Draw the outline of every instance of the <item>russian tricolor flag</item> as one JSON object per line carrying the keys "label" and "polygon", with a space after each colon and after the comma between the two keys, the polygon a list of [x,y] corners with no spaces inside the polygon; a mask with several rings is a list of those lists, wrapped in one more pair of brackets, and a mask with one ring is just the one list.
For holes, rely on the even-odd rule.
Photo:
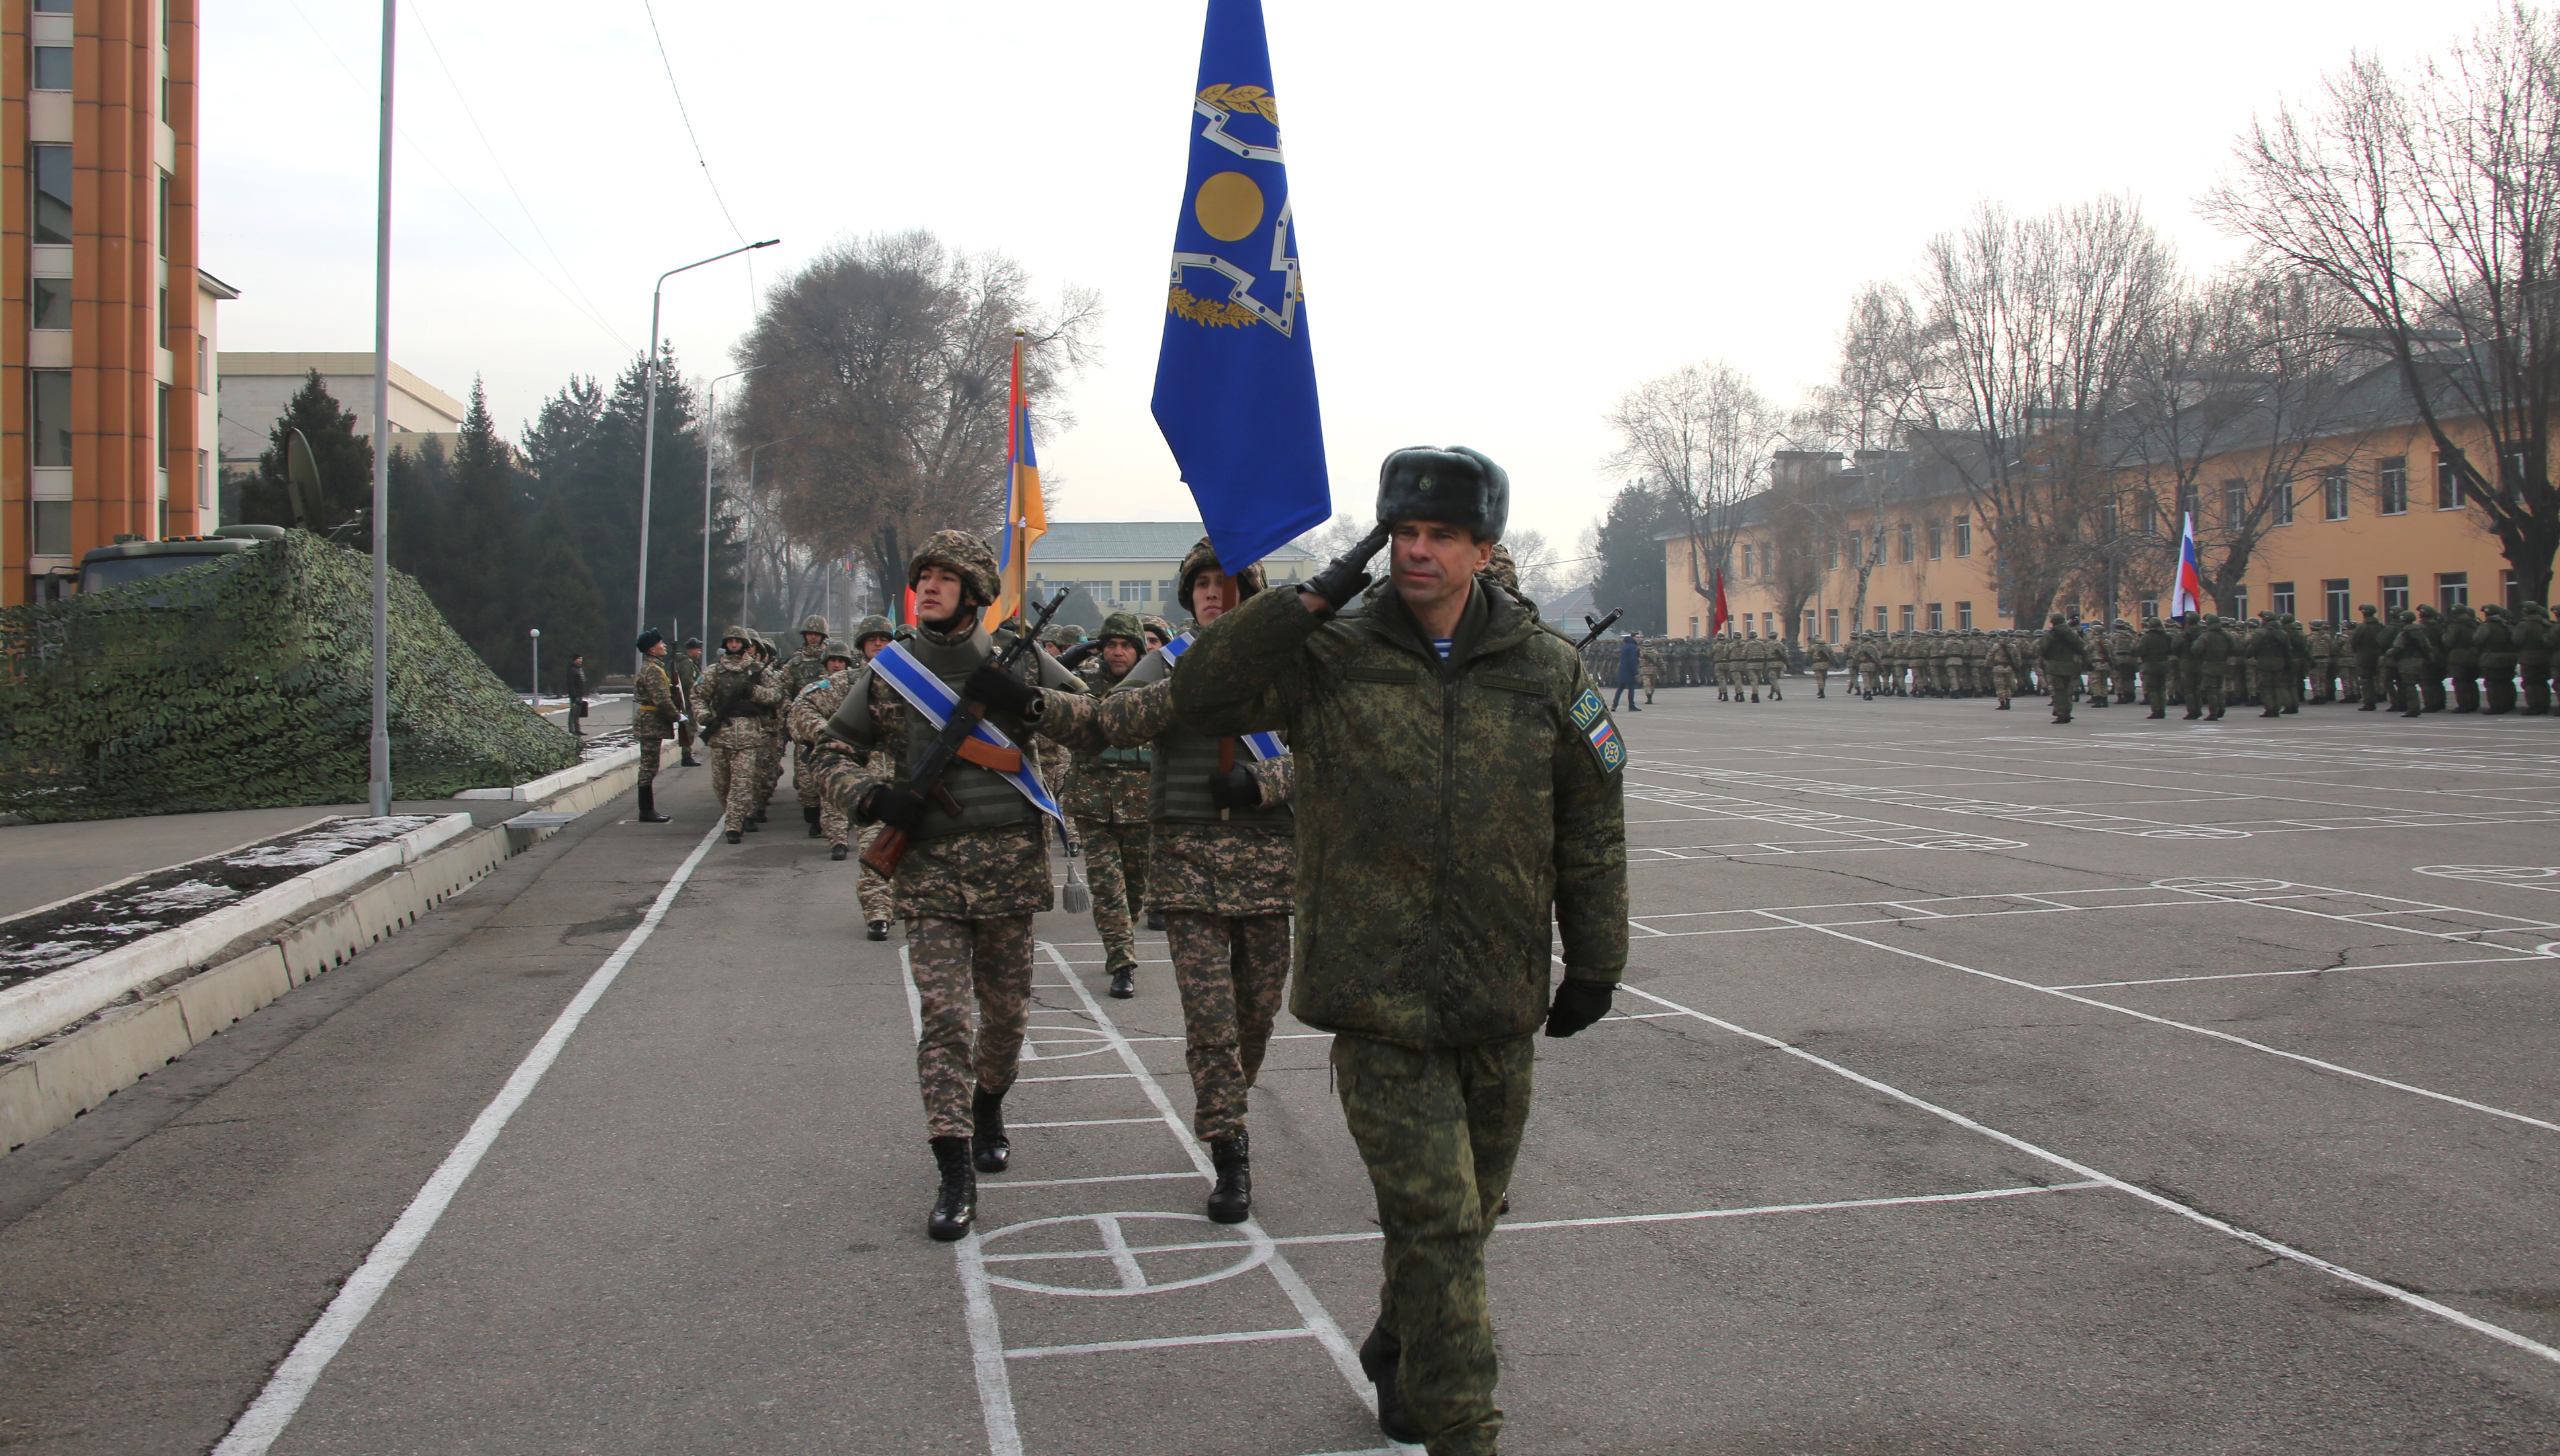
{"label": "russian tricolor flag", "polygon": [[2191,513],[2182,513],[2182,538],[2176,575],[2170,595],[2169,617],[2175,618],[2191,610],[2200,611],[2201,580]]}

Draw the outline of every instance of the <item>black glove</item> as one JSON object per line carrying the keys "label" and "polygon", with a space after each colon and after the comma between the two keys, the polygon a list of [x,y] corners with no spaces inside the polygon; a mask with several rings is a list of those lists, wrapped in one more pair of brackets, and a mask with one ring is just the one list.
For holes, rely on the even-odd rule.
{"label": "black glove", "polygon": [[1367,586],[1373,578],[1365,569],[1367,563],[1387,544],[1389,529],[1381,523],[1341,557],[1337,558],[1313,577],[1302,583],[1300,589],[1320,596],[1338,610]]}
{"label": "black glove", "polygon": [[992,662],[985,662],[975,668],[962,689],[962,698],[983,704],[992,711],[1002,711],[1019,717],[1028,715],[1040,700],[1039,691]]}
{"label": "black glove", "polygon": [[1213,805],[1223,810],[1256,808],[1262,804],[1261,786],[1247,768],[1236,767],[1212,773],[1208,778],[1209,795]]}
{"label": "black glove", "polygon": [[1567,975],[1558,985],[1545,1027],[1545,1034],[1553,1039],[1569,1037],[1602,1019],[1610,1010],[1615,984]]}
{"label": "black glove", "polygon": [[1081,643],[1056,656],[1060,665],[1070,670],[1078,668],[1101,650],[1102,645],[1098,640]]}
{"label": "black glove", "polygon": [[925,796],[901,787],[883,785],[875,791],[871,804],[871,816],[878,821],[911,836],[919,830],[930,801]]}

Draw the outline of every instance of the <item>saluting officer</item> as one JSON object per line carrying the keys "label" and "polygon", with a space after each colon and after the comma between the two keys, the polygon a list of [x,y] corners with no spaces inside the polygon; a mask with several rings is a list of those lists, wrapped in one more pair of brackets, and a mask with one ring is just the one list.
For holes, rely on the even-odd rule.
{"label": "saluting officer", "polygon": [[[1347,1121],[1370,1173],[1385,1243],[1380,1317],[1360,1349],[1389,1436],[1424,1440],[1433,1456],[1494,1453],[1503,1417],[1491,1398],[1499,1371],[1484,1288],[1483,1245],[1510,1179],[1530,1105],[1531,1035],[1569,1036],[1604,1016],[1625,962],[1627,891],[1621,771],[1627,750],[1574,651],[1516,601],[1475,581],[1508,518],[1508,477],[1482,453],[1456,447],[1402,449],[1383,462],[1374,533],[1296,592],[1261,592],[1206,628],[1173,680],[1174,706],[1188,728],[1216,736],[1285,728],[1293,753],[1301,858],[1295,895],[1300,929],[1291,1009],[1303,1022],[1336,1033],[1332,1058]],[[1335,615],[1368,581],[1363,566],[1392,535],[1391,587],[1360,615]],[[1566,975],[1548,1005],[1550,921],[1556,925]]]}
{"label": "saluting officer", "polygon": [[666,736],[683,723],[682,696],[664,665],[667,652],[663,633],[652,627],[641,634],[634,643],[643,658],[634,682],[633,729],[640,749],[637,786],[638,823],[669,823],[668,817],[655,812],[654,785]]}

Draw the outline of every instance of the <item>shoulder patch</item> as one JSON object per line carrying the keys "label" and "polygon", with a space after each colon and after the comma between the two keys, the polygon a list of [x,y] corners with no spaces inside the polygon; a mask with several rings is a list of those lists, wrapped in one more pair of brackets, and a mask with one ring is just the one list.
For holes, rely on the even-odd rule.
{"label": "shoulder patch", "polygon": [[1603,773],[1615,773],[1623,767],[1628,757],[1625,743],[1607,713],[1606,707],[1594,688],[1587,686],[1571,706],[1570,715],[1577,729],[1584,734]]}

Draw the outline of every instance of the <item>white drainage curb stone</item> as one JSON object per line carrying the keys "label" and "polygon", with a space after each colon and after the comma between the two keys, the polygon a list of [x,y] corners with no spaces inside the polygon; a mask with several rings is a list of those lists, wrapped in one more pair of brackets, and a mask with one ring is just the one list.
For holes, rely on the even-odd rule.
{"label": "white drainage curb stone", "polygon": [[16,1047],[59,1031],[150,982],[204,962],[232,942],[264,925],[292,917],[379,875],[411,863],[473,828],[470,814],[442,815],[428,825],[263,890],[175,927],[0,991],[0,1048]]}
{"label": "white drainage curb stone", "polygon": [[468,789],[453,795],[457,800],[506,800],[538,802],[564,795],[574,789],[628,770],[632,781],[636,782],[639,747],[630,746],[589,759],[571,767],[538,779],[511,787]]}

